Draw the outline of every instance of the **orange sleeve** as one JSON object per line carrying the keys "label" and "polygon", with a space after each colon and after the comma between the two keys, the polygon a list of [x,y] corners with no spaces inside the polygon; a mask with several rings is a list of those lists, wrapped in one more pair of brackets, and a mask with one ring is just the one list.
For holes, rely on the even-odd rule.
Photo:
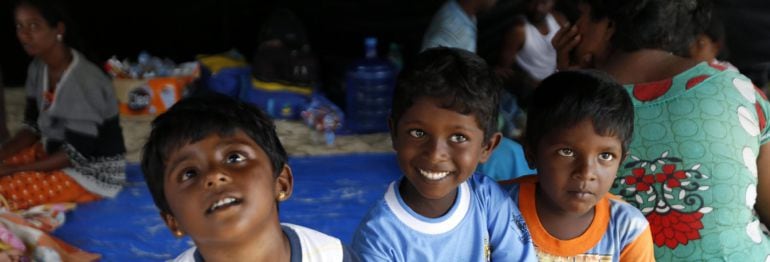
{"label": "orange sleeve", "polygon": [[538,181],[536,175],[528,175],[524,176],[512,179],[498,181],[498,185],[504,186],[521,183],[535,183]]}
{"label": "orange sleeve", "polygon": [[648,225],[647,228],[632,242],[624,248],[620,255],[620,262],[635,261],[644,262],[651,261],[655,261],[654,251],[650,228]]}

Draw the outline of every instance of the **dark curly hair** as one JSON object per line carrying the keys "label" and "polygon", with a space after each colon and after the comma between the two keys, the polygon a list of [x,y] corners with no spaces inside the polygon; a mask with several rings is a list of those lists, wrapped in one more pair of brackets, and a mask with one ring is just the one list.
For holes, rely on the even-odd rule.
{"label": "dark curly hair", "polygon": [[591,17],[595,20],[607,18],[615,25],[615,32],[612,37],[611,42],[612,46],[627,52],[631,52],[641,49],[657,49],[677,53],[686,50],[697,34],[704,31],[704,27],[710,20],[713,7],[712,0],[580,0],[589,6],[591,11]]}
{"label": "dark curly hair", "polygon": [[543,80],[539,87],[535,90],[529,111],[524,139],[529,147],[535,150],[541,139],[555,131],[567,129],[587,119],[592,121],[596,133],[607,136],[616,135],[622,143],[623,153],[627,152],[633,133],[634,110],[631,100],[624,88],[607,74],[603,72],[594,70],[580,70],[576,71],[562,71],[554,74]]}
{"label": "dark curly hair", "polygon": [[484,133],[485,144],[497,129],[497,124],[500,84],[484,60],[473,53],[462,49],[443,47],[438,47],[425,50],[418,55],[413,63],[407,66],[400,74],[394,92],[391,115],[392,124],[396,125],[402,116],[413,104],[415,100],[424,97],[439,98],[443,103],[443,107],[466,115],[473,114]]}
{"label": "dark curly hair", "polygon": [[141,162],[141,168],[150,192],[157,207],[163,212],[172,214],[164,193],[164,173],[167,158],[171,153],[185,145],[199,141],[210,135],[230,136],[234,134],[236,130],[240,130],[247,134],[254,142],[262,148],[272,163],[273,175],[277,178],[288,159],[287,154],[276,133],[274,124],[270,118],[260,110],[250,105],[219,94],[209,94],[205,96],[188,98],[179,101],[166,112],[153,120],[151,133],[144,147]]}

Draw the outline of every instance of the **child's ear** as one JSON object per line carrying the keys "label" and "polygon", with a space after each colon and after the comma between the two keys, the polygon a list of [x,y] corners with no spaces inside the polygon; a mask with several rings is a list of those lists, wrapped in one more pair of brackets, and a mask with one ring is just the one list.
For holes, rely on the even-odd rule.
{"label": "child's ear", "polygon": [[161,210],[160,215],[171,232],[175,237],[179,238],[185,235],[185,233],[174,216],[170,214],[163,211],[162,212]]}
{"label": "child's ear", "polygon": [[499,132],[495,132],[489,139],[482,149],[482,154],[480,159],[479,162],[482,163],[486,162],[489,158],[496,147],[499,145],[502,138],[502,134]]}
{"label": "child's ear", "polygon": [[275,180],[275,194],[276,200],[280,202],[285,200],[289,198],[293,191],[293,175],[291,170],[288,164],[284,164],[282,169],[278,176]]}

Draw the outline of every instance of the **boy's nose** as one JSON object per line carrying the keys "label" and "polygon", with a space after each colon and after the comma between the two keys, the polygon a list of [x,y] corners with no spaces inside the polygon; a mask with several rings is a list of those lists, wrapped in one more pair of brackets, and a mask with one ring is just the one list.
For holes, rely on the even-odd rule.
{"label": "boy's nose", "polygon": [[213,170],[213,171],[208,174],[207,174],[205,182],[207,187],[211,187],[231,182],[231,178],[226,174],[219,170]]}
{"label": "boy's nose", "polygon": [[432,161],[437,162],[443,160],[448,159],[450,154],[449,151],[449,147],[447,143],[443,141],[437,139],[433,139],[428,145],[426,154]]}
{"label": "boy's nose", "polygon": [[595,167],[596,164],[595,161],[588,159],[581,159],[578,164],[576,168],[574,173],[574,177],[579,180],[592,181],[596,180]]}

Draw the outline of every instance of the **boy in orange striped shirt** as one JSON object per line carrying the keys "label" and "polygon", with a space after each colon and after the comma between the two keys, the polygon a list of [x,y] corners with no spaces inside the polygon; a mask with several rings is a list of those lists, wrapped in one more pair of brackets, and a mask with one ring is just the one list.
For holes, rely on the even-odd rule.
{"label": "boy in orange striped shirt", "polygon": [[653,248],[649,224],[638,209],[607,194],[625,155],[633,132],[633,107],[625,90],[605,74],[595,71],[564,71],[546,78],[535,91],[529,113],[525,136],[525,150],[528,161],[537,168],[538,174],[504,182],[510,189],[509,194],[522,212],[534,243],[539,261],[654,261]]}

